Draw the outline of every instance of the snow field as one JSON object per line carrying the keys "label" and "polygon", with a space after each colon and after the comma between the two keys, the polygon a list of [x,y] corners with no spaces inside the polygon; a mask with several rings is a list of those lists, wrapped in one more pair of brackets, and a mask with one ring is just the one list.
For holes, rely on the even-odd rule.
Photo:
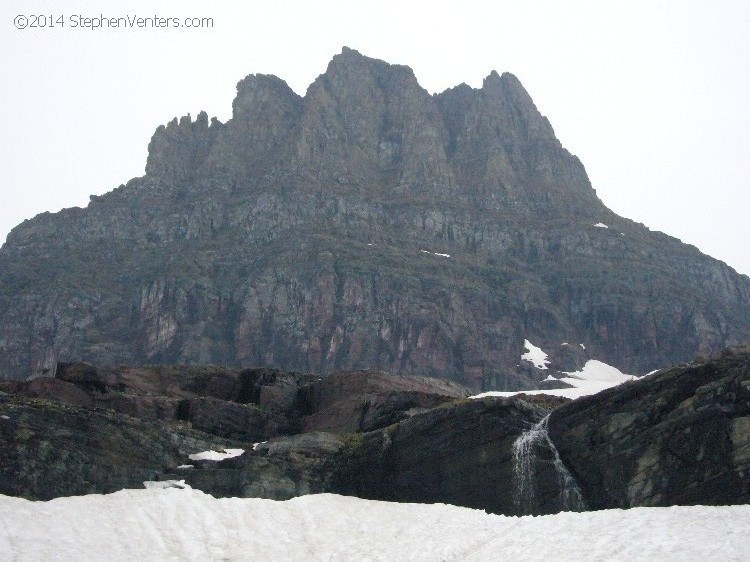
{"label": "snow field", "polygon": [[[546,381],[560,380],[572,386],[571,388],[517,391],[491,391],[472,396],[469,398],[500,397],[508,397],[520,394],[535,395],[543,394],[575,399],[580,397],[597,393],[603,390],[639,378],[635,376],[624,374],[616,368],[598,360],[588,360],[581,371],[573,372],[563,372],[566,377],[557,378],[551,375],[547,375]],[[521,356],[521,361],[531,362],[535,368],[542,370],[548,369],[548,354],[525,338],[524,343],[525,352]],[[567,346],[569,342],[563,342],[560,346]],[[585,345],[581,342],[580,347],[585,350]]]}
{"label": "snow field", "polygon": [[[575,399],[580,397],[594,394],[603,390],[639,378],[632,375],[624,374],[614,367],[597,360],[589,360],[580,372],[564,373],[569,376],[558,379],[574,386],[573,388],[513,391],[491,391],[472,396],[469,398],[482,398],[490,396],[508,397],[520,394],[535,395],[543,394]],[[548,376],[546,380],[553,380],[555,377]]]}
{"label": "snow field", "polygon": [[301,497],[283,502],[259,499],[216,499],[195,489],[124,490],[113,494],[60,498],[45,503],[0,495],[0,559],[22,561],[87,560],[141,560],[145,561],[190,560],[472,560],[660,560],[745,560],[750,548],[750,506],[642,508],[519,518],[489,515],[482,511],[439,504],[432,505],[388,503],[327,494]]}

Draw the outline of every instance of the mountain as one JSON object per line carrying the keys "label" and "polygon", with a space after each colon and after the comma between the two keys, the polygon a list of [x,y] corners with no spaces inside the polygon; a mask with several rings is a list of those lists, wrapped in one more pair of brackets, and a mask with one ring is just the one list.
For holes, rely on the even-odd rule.
{"label": "mountain", "polygon": [[[157,129],[150,143],[145,175],[91,201],[87,207],[42,214],[14,228],[0,252],[0,375],[12,379],[55,373],[57,362],[86,361],[101,364],[214,364],[228,367],[271,366],[328,374],[338,370],[377,369],[400,375],[425,375],[454,380],[475,390],[533,388],[553,370],[576,371],[589,359],[601,360],[627,373],[638,374],[750,340],[750,280],[692,247],[612,213],[598,198],[580,161],[563,147],[516,77],[492,72],[478,90],[464,84],[432,96],[422,88],[409,67],[388,64],[344,48],[301,97],[276,76],[250,75],[238,83],[232,118],[224,124],[201,112],[194,121],[189,115]],[[527,340],[549,353],[549,372],[520,359]]]}

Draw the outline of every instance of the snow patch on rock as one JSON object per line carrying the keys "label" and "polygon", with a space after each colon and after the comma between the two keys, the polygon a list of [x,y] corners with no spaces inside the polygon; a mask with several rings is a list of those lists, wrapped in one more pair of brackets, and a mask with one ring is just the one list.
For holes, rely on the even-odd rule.
{"label": "snow patch on rock", "polygon": [[522,354],[521,359],[530,362],[538,369],[544,370],[548,368],[547,365],[549,364],[548,355],[540,348],[532,344],[529,340],[525,339],[524,342],[524,346],[526,353]]}
{"label": "snow patch on rock", "polygon": [[224,449],[224,453],[211,450],[192,454],[189,455],[189,459],[196,461],[200,460],[219,461],[239,456],[244,453],[244,449]]}
{"label": "snow patch on rock", "polygon": [[144,488],[149,490],[162,489],[174,488],[181,489],[192,489],[185,481],[184,479],[180,480],[151,481],[143,481]]}
{"label": "snow patch on rock", "polygon": [[[558,396],[573,399],[597,393],[606,389],[639,378],[632,375],[625,374],[614,367],[597,360],[589,360],[580,372],[563,372],[564,377],[554,379],[570,384],[573,388],[535,390],[516,391],[510,392],[493,391],[481,393],[470,398],[481,398],[490,396],[507,397],[520,394],[535,395],[542,394]],[[549,375],[546,380],[552,380]]]}

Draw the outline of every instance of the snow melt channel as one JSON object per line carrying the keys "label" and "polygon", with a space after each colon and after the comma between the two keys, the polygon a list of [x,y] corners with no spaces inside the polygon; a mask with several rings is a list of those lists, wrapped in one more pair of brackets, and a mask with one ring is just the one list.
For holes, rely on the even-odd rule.
{"label": "snow melt channel", "polygon": [[557,478],[559,494],[558,500],[560,509],[564,511],[584,511],[586,507],[579,487],[571,474],[562,461],[558,452],[548,433],[549,414],[538,423],[520,435],[513,444],[514,466],[514,500],[522,515],[536,514],[540,501],[537,497],[537,467],[544,461],[539,455],[540,451],[548,451],[554,457],[552,462]]}

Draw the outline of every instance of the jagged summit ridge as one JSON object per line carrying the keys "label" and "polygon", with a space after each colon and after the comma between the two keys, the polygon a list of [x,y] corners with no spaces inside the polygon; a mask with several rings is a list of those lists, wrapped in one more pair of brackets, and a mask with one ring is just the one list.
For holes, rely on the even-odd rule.
{"label": "jagged summit ridge", "polygon": [[[104,363],[211,363],[232,366],[270,365],[326,373],[341,369],[377,368],[395,374],[429,375],[454,379],[476,389],[511,389],[534,384],[547,376],[518,362],[527,338],[548,351],[556,368],[573,372],[589,358],[602,360],[634,375],[750,339],[750,280],[688,246],[615,215],[599,201],[580,161],[564,148],[514,75],[491,73],[479,89],[461,85],[432,96],[420,86],[409,67],[392,65],[344,48],[301,97],[274,75],[250,75],[238,83],[232,118],[224,124],[202,113],[194,120],[186,117],[157,128],[151,141],[145,175],[91,202],[88,207],[39,216],[16,227],[0,251],[0,375],[15,378],[54,370],[56,360]],[[571,356],[561,346],[563,342],[585,342],[586,352]]]}
{"label": "jagged summit ridge", "polygon": [[[520,82],[512,74],[492,72],[478,91],[463,85],[433,96],[421,87],[410,67],[389,64],[346,48],[329,63],[327,70],[310,85],[304,97],[297,96],[282,79],[266,75],[250,75],[238,83],[232,119],[211,136],[212,150],[191,149],[190,133],[170,138],[162,127],[155,132],[148,161],[175,161],[177,166],[147,166],[147,176],[174,178],[169,171],[186,169],[185,159],[195,162],[205,178],[228,179],[239,184],[258,181],[259,177],[285,175],[293,185],[330,189],[331,185],[389,194],[426,195],[468,198],[470,203],[493,207],[514,204],[518,211],[544,212],[550,200],[567,206],[569,212],[582,212],[593,205],[601,207],[579,161],[562,148],[547,119],[540,114]],[[194,141],[202,147],[203,138]],[[183,120],[186,129],[194,128]]]}

